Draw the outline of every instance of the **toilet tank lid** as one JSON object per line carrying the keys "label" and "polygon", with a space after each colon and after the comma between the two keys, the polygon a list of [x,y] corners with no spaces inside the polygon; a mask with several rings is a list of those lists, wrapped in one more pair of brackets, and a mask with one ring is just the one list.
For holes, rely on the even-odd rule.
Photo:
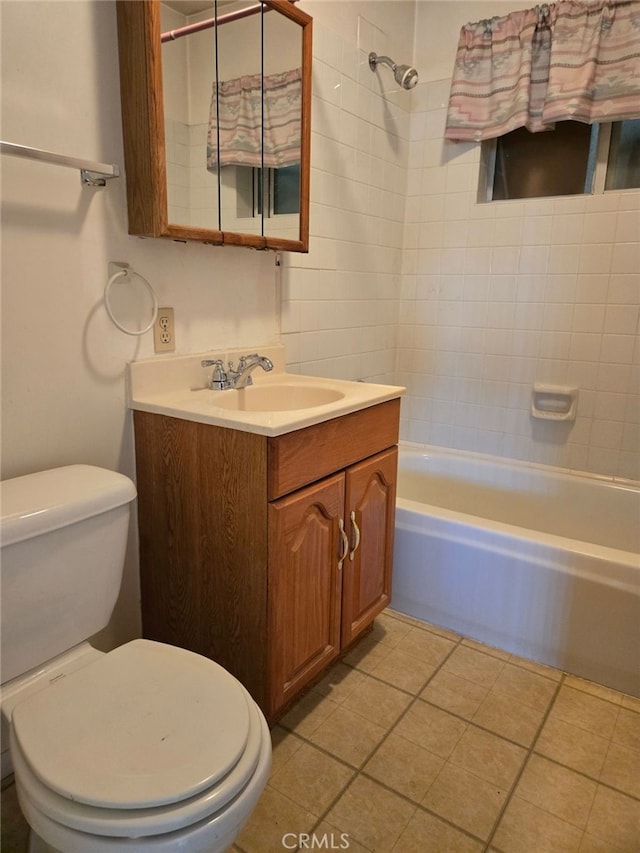
{"label": "toilet tank lid", "polygon": [[136,496],[135,486],[129,478],[119,473],[94,466],[77,464],[34,473],[0,482],[0,544],[4,547],[75,523],[131,502]]}

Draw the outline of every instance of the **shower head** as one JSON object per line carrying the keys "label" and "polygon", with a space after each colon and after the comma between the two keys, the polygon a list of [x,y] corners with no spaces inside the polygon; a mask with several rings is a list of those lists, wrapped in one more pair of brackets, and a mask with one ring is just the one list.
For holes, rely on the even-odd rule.
{"label": "shower head", "polygon": [[398,65],[386,56],[379,56],[374,52],[369,53],[369,65],[371,70],[375,71],[378,63],[382,63],[389,66],[392,70],[397,83],[407,90],[412,88],[418,83],[418,72],[414,67],[406,65]]}

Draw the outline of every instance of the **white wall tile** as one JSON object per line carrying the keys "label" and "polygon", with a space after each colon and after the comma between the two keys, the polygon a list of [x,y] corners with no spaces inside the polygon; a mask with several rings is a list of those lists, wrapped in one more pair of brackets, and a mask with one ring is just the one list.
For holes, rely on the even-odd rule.
{"label": "white wall tile", "polygon": [[[591,244],[587,244],[583,243],[580,254],[579,272],[586,274],[609,273],[611,269],[611,263],[614,247],[610,244],[603,243]],[[615,271],[622,272],[627,272],[630,270],[624,269]]]}
{"label": "white wall tile", "polygon": [[640,239],[634,243],[617,243],[613,247],[611,266],[611,272],[615,274],[632,274],[636,276],[640,275]]}
{"label": "white wall tile", "polygon": [[[458,196],[463,187],[448,174],[445,188],[438,182],[438,196],[445,196],[442,219],[468,220],[461,303],[442,302],[442,293],[455,279],[450,255],[418,255],[416,273],[420,274],[424,260],[430,297],[441,302],[438,310],[431,306],[430,319],[436,322],[436,368],[451,384],[431,385],[431,394],[444,395],[454,389],[457,405],[437,412],[441,429],[424,432],[428,439],[467,449],[479,448],[522,458],[597,470],[633,464],[631,458],[623,460],[618,451],[626,416],[630,363],[633,353],[632,337],[639,319],[636,272],[637,246],[614,247],[615,242],[635,241],[631,226],[617,211],[621,195],[594,202],[582,197],[478,205],[471,199],[476,177],[471,178],[468,209]],[[532,431],[528,411],[531,381],[542,379],[577,382],[584,396],[580,418],[563,447],[555,444],[557,433],[546,424]],[[437,241],[442,233],[443,246],[464,250],[464,230],[436,226],[422,232]],[[427,156],[429,184],[438,181],[433,153]],[[594,422],[594,446],[588,445]],[[607,392],[595,392],[602,382]],[[449,156],[449,147],[443,148],[444,159]],[[466,332],[474,331],[473,342]],[[624,451],[633,457],[634,448]]]}

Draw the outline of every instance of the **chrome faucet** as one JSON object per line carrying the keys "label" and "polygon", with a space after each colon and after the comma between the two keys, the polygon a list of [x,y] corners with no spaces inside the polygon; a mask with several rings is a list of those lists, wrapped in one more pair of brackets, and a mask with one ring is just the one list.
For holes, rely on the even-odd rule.
{"label": "chrome faucet", "polygon": [[256,353],[240,357],[237,371],[234,367],[233,362],[229,361],[226,370],[221,359],[209,360],[203,360],[200,364],[204,367],[214,366],[209,386],[212,390],[243,389],[253,384],[252,371],[259,366],[267,372],[273,370],[273,364],[270,359]]}

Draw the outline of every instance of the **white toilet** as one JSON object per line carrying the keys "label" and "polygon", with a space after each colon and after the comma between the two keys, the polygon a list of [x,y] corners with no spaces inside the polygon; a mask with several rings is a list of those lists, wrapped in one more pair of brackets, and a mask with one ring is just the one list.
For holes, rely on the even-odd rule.
{"label": "white toilet", "polygon": [[268,778],[271,761],[271,739],[264,716],[241,684],[215,662],[186,650],[146,640],[135,640],[105,654],[93,649],[86,640],[107,625],[120,588],[131,504],[136,495],[133,483],[121,474],[85,465],[73,465],[9,480],[0,484],[2,613],[2,686],[1,690],[3,763],[10,756],[20,805],[31,828],[31,850],[70,853],[177,853],[181,851],[226,851],[255,807]]}

